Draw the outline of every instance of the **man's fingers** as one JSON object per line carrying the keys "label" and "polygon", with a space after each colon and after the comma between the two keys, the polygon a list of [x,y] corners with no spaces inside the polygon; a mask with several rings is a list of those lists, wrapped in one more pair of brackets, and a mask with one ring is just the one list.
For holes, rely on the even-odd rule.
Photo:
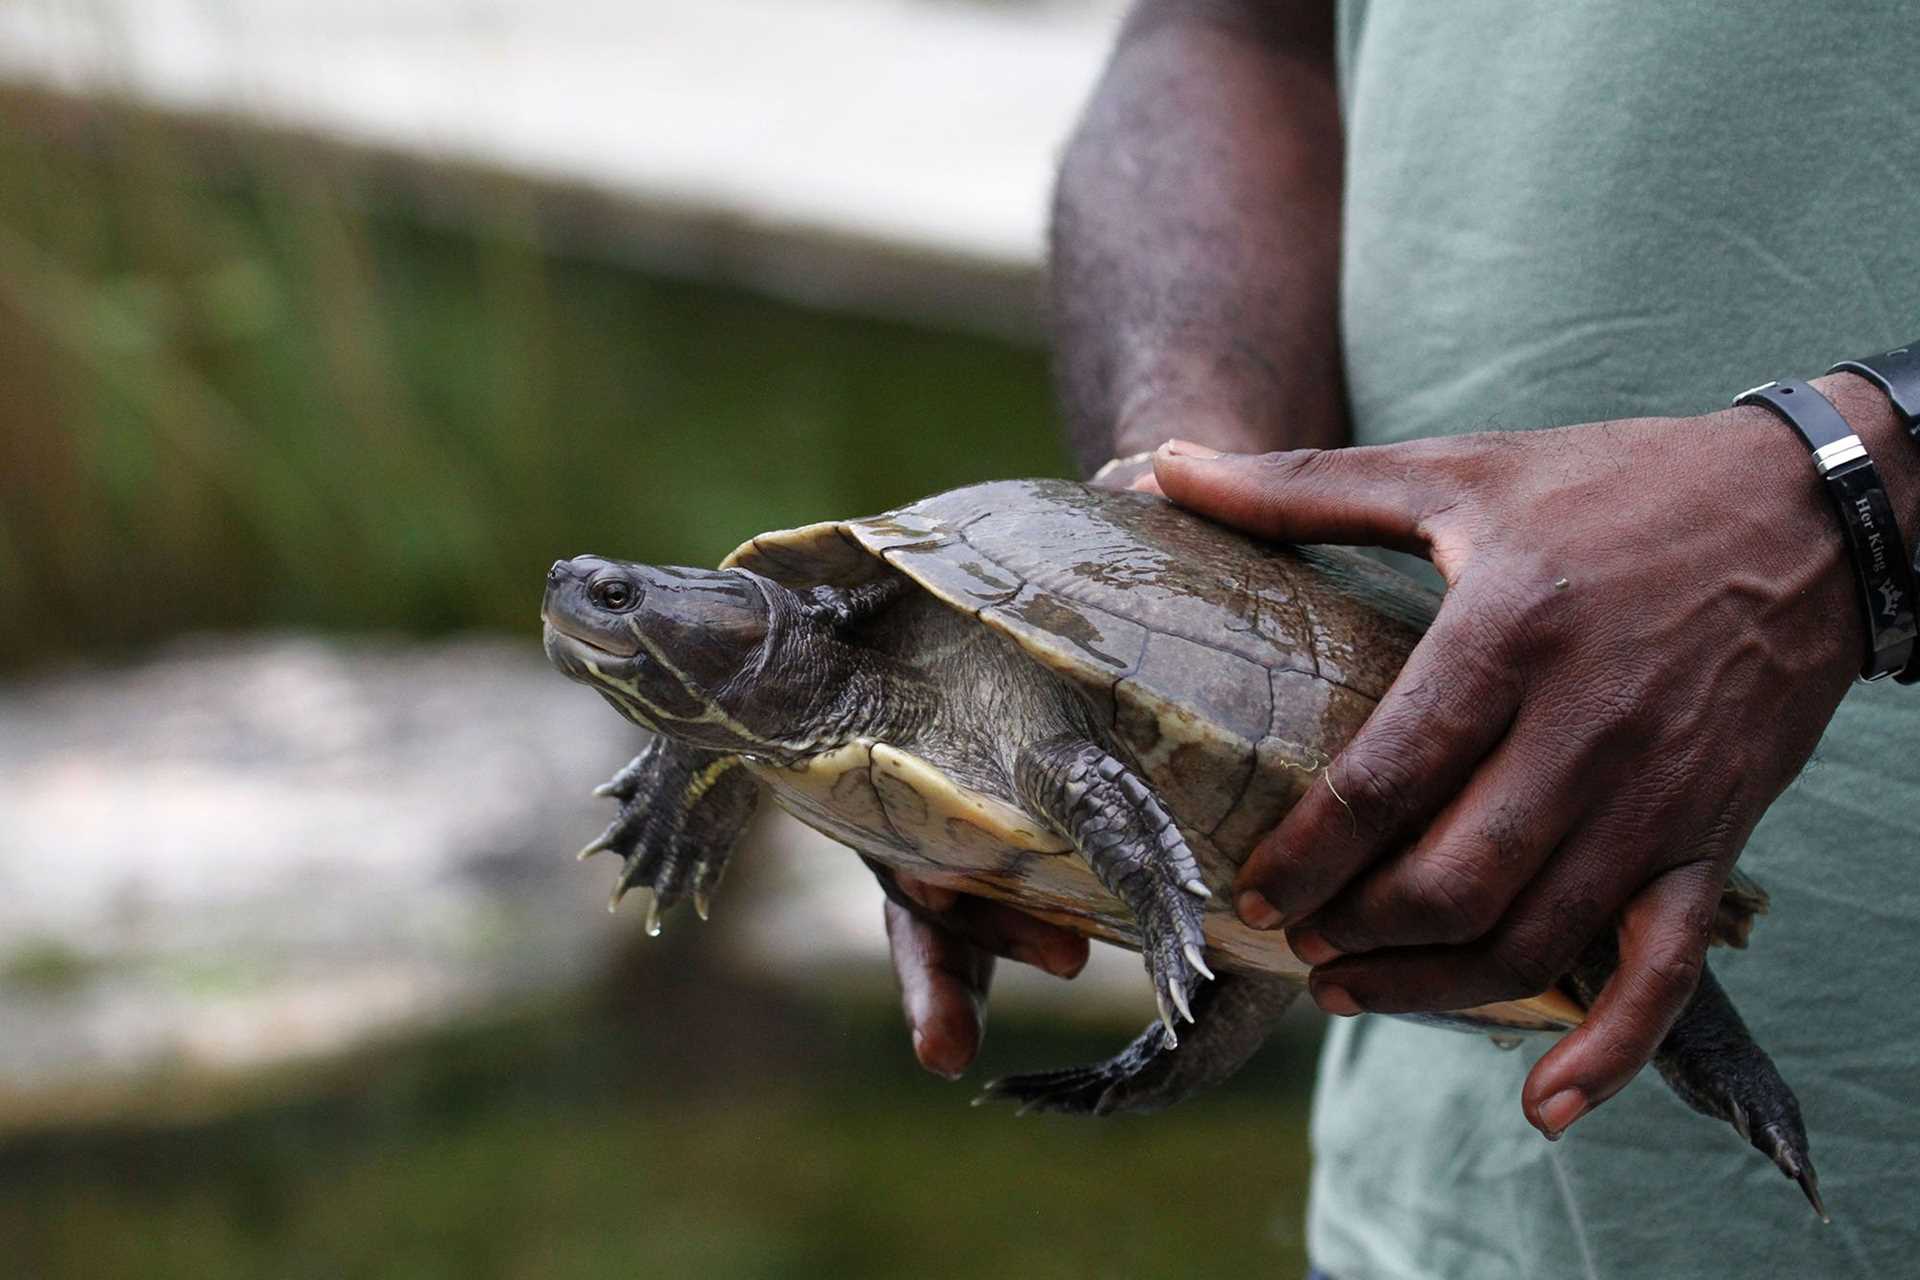
{"label": "man's fingers", "polygon": [[1454,797],[1486,755],[1507,732],[1518,698],[1518,687],[1485,634],[1461,620],[1470,613],[1450,600],[1360,731],[1282,821],[1254,850],[1235,878],[1236,908],[1245,922],[1258,929],[1297,920],[1322,907],[1358,873],[1382,859],[1423,828]]}
{"label": "man's fingers", "polygon": [[1069,979],[1077,975],[1087,962],[1090,944],[1085,936],[1046,922],[1006,904],[968,894],[960,894],[952,908],[937,917],[940,924],[979,949],[1039,968],[1054,976]]}
{"label": "man's fingers", "polygon": [[1261,537],[1277,541],[1378,545],[1421,554],[1428,543],[1423,523],[1441,499],[1425,462],[1439,453],[1425,442],[1403,445],[1280,452],[1261,455],[1218,454],[1206,447],[1173,440],[1154,453],[1154,474],[1163,493],[1178,504]]}
{"label": "man's fingers", "polygon": [[1334,955],[1364,952],[1379,948],[1471,943],[1493,932],[1587,810],[1590,795],[1609,786],[1588,745],[1530,729],[1524,712],[1509,735],[1491,752],[1460,793],[1427,828],[1411,848],[1363,875],[1288,935],[1294,951],[1310,964],[1323,964]]}
{"label": "man's fingers", "polygon": [[885,921],[892,959],[916,1056],[925,1068],[948,1078],[958,1078],[977,1054],[984,1028],[986,998],[996,955],[1008,956],[1068,979],[1078,974],[1088,958],[1088,939],[1001,903],[948,889],[891,869],[871,858],[864,858],[885,892]]}
{"label": "man's fingers", "polygon": [[985,1004],[995,958],[889,898],[883,906],[893,965],[900,985],[903,1010],[917,1058],[924,1068],[950,1079],[960,1076],[978,1053],[984,1026]]}
{"label": "man's fingers", "polygon": [[1529,1120],[1551,1139],[1621,1088],[1649,1061],[1697,987],[1721,890],[1721,877],[1710,862],[1682,866],[1657,878],[1628,903],[1619,920],[1619,964],[1590,1009],[1586,1021],[1563,1038],[1534,1067],[1523,1090],[1522,1105]]}
{"label": "man's fingers", "polygon": [[1493,929],[1469,945],[1393,948],[1339,958],[1315,967],[1310,988],[1316,1001],[1331,1012],[1372,1011],[1386,1013],[1436,1012],[1534,995],[1549,989],[1571,969],[1588,944],[1610,925],[1621,902],[1620,890],[1608,884],[1606,855],[1620,845],[1619,823],[1603,818],[1577,826]]}
{"label": "man's fingers", "polygon": [[965,894],[889,868],[873,859],[864,859],[894,903],[984,951],[1036,967],[1062,979],[1076,976],[1088,960],[1089,944],[1084,936],[1048,923],[1011,906],[971,894]]}

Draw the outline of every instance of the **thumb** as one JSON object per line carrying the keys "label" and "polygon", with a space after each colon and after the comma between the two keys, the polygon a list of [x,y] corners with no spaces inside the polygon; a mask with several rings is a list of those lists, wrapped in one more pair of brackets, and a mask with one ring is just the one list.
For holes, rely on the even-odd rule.
{"label": "thumb", "polygon": [[1162,492],[1176,504],[1268,540],[1295,543],[1307,542],[1381,546],[1423,555],[1429,541],[1421,526],[1431,502],[1424,452],[1398,446],[1298,450],[1257,455],[1218,453],[1204,446],[1174,439],[1161,446],[1153,456],[1154,475]]}
{"label": "thumb", "polygon": [[1625,1086],[1654,1055],[1700,984],[1710,930],[1721,897],[1721,878],[1709,864],[1697,863],[1670,870],[1647,886],[1622,910],[1618,924],[1618,962],[1580,1026],[1567,1033],[1533,1067],[1523,1089],[1523,1107],[1530,1122],[1551,1138]]}

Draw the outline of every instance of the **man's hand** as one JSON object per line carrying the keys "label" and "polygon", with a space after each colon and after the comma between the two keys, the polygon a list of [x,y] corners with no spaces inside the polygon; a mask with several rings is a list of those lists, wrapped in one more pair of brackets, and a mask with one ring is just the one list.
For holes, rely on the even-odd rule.
{"label": "man's hand", "polygon": [[[1233,457],[1174,442],[1155,457],[1158,488],[1181,505],[1272,540],[1379,545],[1428,556],[1450,585],[1438,618],[1363,728],[1296,807],[1252,853],[1236,881],[1236,911],[1253,927],[1287,926],[1291,947],[1311,965],[1314,999],[1330,1013],[1433,1011],[1525,996],[1549,987],[1603,928],[1617,928],[1621,965],[1587,1018],[1535,1066],[1522,1097],[1529,1120],[1552,1137],[1624,1085],[1651,1056],[1694,989],[1724,881],[1755,823],[1806,761],[1863,659],[1865,630],[1838,523],[1791,429],[1759,409],[1739,409],[1695,419],[1621,421],[1547,431],[1444,438],[1380,447]],[[1883,404],[1846,377],[1823,382],[1881,458],[1907,461]],[[1904,518],[1914,508],[1904,480],[1892,497]]]}
{"label": "man's hand", "polygon": [[950,1079],[958,1078],[977,1055],[983,1031],[986,1002],[996,955],[1018,960],[1065,979],[1076,976],[1088,959],[1089,944],[1084,937],[988,899],[953,892],[875,865],[875,873],[889,890],[885,907],[887,935],[915,1055],[924,1068]]}

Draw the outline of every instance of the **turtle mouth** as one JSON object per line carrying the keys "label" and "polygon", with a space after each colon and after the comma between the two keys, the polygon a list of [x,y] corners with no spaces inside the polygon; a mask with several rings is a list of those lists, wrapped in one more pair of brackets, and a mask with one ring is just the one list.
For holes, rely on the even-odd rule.
{"label": "turtle mouth", "polygon": [[[549,654],[554,656],[571,651],[576,657],[608,659],[619,661],[631,660],[639,654],[640,646],[633,636],[610,636],[604,630],[590,629],[559,615],[542,610],[542,619],[544,626],[543,643]],[[616,640],[625,641],[618,647],[614,644]]]}

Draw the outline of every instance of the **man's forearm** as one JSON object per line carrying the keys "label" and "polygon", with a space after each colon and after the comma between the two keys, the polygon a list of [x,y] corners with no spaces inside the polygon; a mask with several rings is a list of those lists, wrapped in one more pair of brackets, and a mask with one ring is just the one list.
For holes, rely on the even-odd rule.
{"label": "man's forearm", "polygon": [[1342,145],[1333,70],[1330,4],[1265,4],[1253,0],[1148,0],[1136,9],[1065,158],[1057,195],[1051,250],[1059,391],[1076,456],[1087,472],[1114,456],[1146,450],[1175,435],[1224,449],[1243,451],[1342,444],[1348,436],[1336,322]]}

